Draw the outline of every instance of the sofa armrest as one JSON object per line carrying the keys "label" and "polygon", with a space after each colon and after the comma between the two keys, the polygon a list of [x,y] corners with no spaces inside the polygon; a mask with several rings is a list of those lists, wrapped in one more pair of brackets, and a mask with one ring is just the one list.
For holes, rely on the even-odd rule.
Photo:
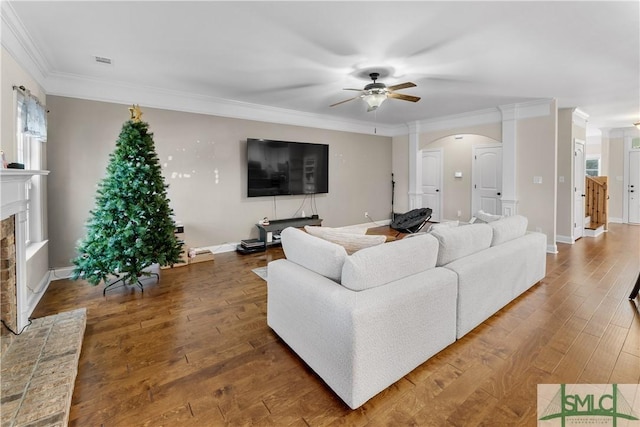
{"label": "sofa armrest", "polygon": [[381,286],[361,291],[353,291],[285,259],[269,263],[268,279],[267,320],[269,326],[352,408],[356,408],[409,372],[455,340],[456,274],[443,268],[436,268]]}

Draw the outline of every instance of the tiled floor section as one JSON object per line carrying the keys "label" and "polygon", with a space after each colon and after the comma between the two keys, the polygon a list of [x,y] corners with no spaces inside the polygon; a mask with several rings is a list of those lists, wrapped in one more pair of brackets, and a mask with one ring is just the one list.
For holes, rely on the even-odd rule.
{"label": "tiled floor section", "polygon": [[69,411],[86,323],[86,309],[83,308],[37,319],[19,336],[15,338],[9,348],[2,356],[0,373],[1,389],[0,412],[1,427],[26,427],[67,426]]}

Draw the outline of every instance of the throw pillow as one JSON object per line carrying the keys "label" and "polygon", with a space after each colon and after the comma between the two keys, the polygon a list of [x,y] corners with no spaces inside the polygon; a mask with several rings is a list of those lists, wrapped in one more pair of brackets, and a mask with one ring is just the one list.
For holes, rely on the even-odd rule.
{"label": "throw pillow", "polygon": [[489,223],[504,218],[504,216],[502,215],[496,215],[487,213],[482,210],[478,210],[480,211],[477,211],[475,215],[474,214],[475,219],[474,223]]}
{"label": "throw pillow", "polygon": [[313,226],[304,226],[305,230],[309,234],[334,243],[344,247],[348,254],[352,254],[359,250],[369,247],[385,243],[386,237],[382,235],[370,235],[356,234],[345,231],[327,227]]}
{"label": "throw pillow", "polygon": [[310,270],[335,281],[340,283],[341,279],[343,265],[347,257],[347,253],[343,247],[323,239],[318,238],[308,234],[301,230],[291,227],[287,227],[281,233],[281,241],[284,253],[287,259]]}
{"label": "throw pillow", "polygon": [[448,221],[437,223],[431,224],[427,231],[428,232],[429,232],[442,228],[446,228],[455,227],[459,226],[459,221],[457,220],[455,221]]}

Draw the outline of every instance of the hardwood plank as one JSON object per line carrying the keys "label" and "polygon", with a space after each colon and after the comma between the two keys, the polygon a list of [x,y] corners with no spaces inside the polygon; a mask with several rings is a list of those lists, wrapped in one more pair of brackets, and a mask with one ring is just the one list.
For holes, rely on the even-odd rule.
{"label": "hardwood plank", "polygon": [[603,384],[607,382],[613,370],[617,358],[620,353],[628,331],[621,327],[614,325],[609,325],[603,334],[592,356],[586,365],[578,380],[579,383]]}
{"label": "hardwood plank", "polygon": [[[573,245],[558,244],[559,254],[547,254],[547,277],[483,323],[353,412],[348,408],[304,362],[266,325],[266,283],[250,270],[267,265],[268,261],[284,257],[281,248],[274,247],[265,252],[244,256],[233,253],[216,254],[216,260],[162,271],[160,283],[147,285],[143,294],[134,288],[113,289],[103,298],[101,288],[67,280],[53,281],[32,315],[38,317],[87,306],[87,326],[74,390],[69,426],[136,426],[140,425],[205,426],[231,425],[298,426],[378,426],[382,425],[469,426],[535,425],[536,385],[542,383],[608,382],[613,383],[640,383],[640,302],[626,300],[640,269],[640,227],[611,223],[609,232],[595,239],[582,238]],[[380,226],[373,232],[393,236],[397,232]]]}
{"label": "hardwood plank", "polygon": [[623,351],[619,354],[612,372],[607,382],[613,384],[640,384],[640,358],[631,354],[627,353]]}

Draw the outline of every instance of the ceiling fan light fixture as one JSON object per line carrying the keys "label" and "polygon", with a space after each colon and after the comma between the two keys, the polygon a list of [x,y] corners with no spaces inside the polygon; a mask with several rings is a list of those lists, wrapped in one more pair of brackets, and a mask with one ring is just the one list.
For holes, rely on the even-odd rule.
{"label": "ceiling fan light fixture", "polygon": [[634,126],[638,129],[640,129],[640,120],[636,122],[635,121]]}
{"label": "ceiling fan light fixture", "polygon": [[373,94],[368,94],[363,96],[363,98],[368,105],[369,106],[368,111],[372,111],[376,109],[386,100],[387,96],[386,94],[382,93],[371,93]]}

